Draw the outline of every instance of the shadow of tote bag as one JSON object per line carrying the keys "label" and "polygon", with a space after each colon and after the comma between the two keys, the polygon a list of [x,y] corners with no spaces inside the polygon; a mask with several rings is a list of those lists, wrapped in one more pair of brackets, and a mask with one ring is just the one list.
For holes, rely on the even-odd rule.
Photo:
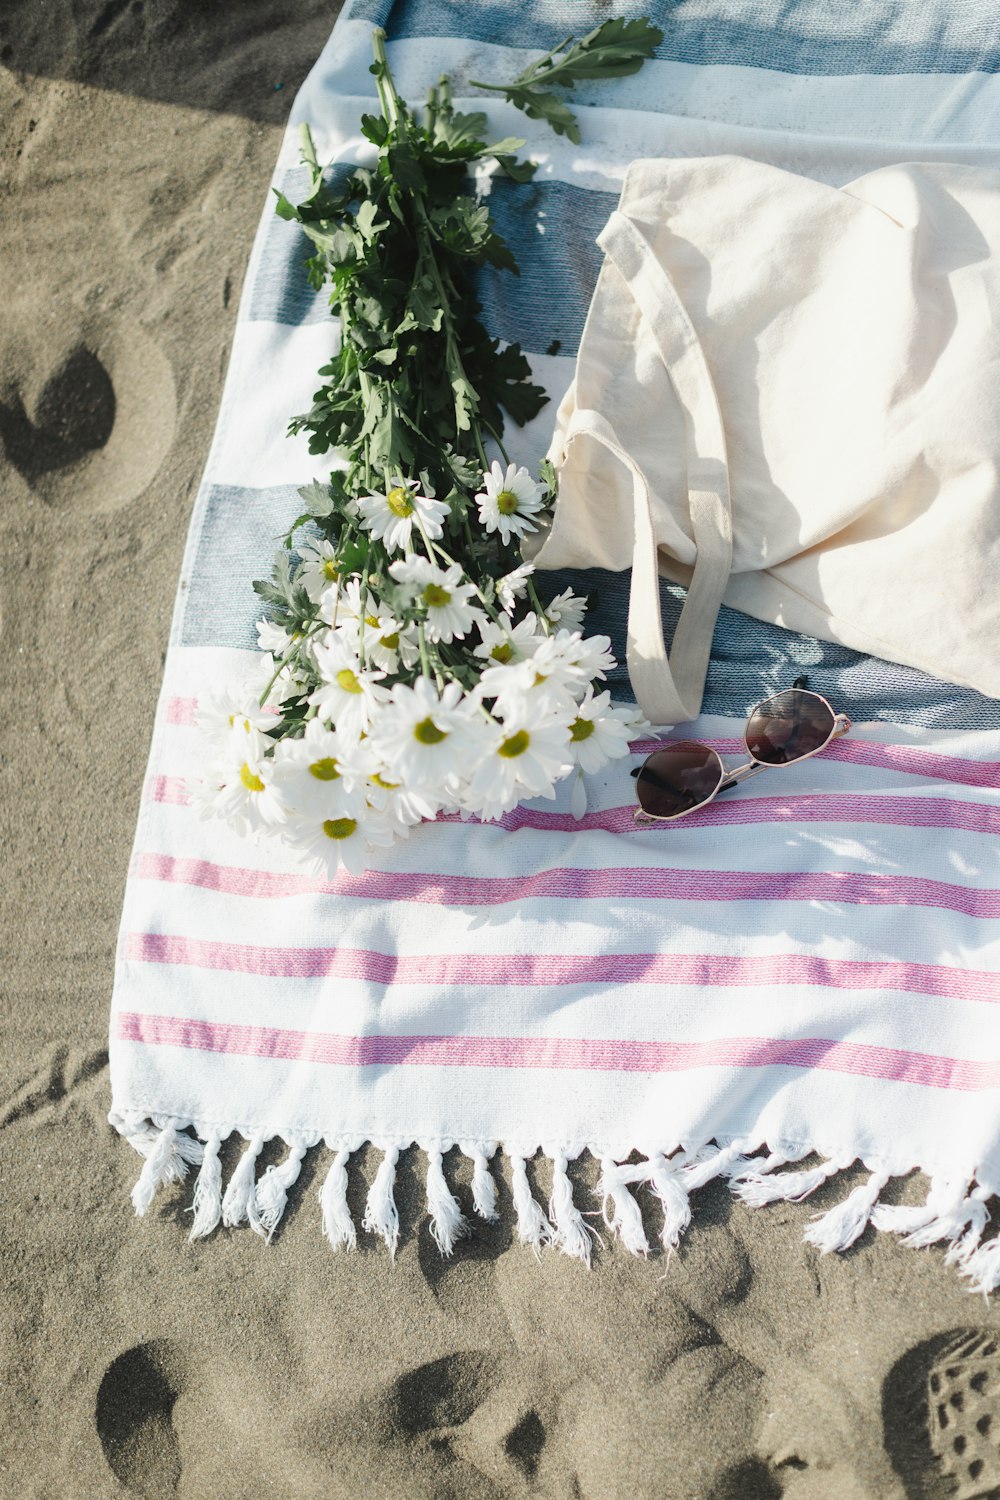
{"label": "shadow of tote bag", "polygon": [[[627,667],[638,702],[653,724],[676,724],[698,715],[717,612],[722,601],[762,620],[856,648],[1000,698],[1000,321],[1000,173],[945,162],[878,169],[840,189],[743,157],[634,161],[616,210],[598,239],[605,256],[549,455],[559,472],[559,492],[550,531],[534,541],[536,567],[631,569]],[[659,605],[659,572],[688,588],[668,656]]]}

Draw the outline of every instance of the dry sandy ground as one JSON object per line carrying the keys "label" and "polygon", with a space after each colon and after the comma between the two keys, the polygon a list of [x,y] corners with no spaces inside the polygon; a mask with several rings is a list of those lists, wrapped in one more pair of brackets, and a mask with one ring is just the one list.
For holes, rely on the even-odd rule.
{"label": "dry sandy ground", "polygon": [[149,1220],[134,1221],[127,1197],[139,1160],[109,1129],[106,1023],[118,915],[185,529],[214,422],[244,269],[289,102],[334,19],[331,3],[201,5],[185,0],[8,0],[0,15],[0,525],[4,542],[2,780],[4,1046],[0,1055],[0,1495],[80,1500],[127,1495],[223,1500],[263,1497],[664,1497],[668,1500],[843,1500],[1000,1494],[1000,1360],[989,1341],[999,1310],[971,1299],[934,1252],[912,1253],[868,1233],[850,1255],[822,1260],[799,1243],[806,1215],[834,1199],[752,1215],[712,1188],[703,1192],[685,1249],[669,1266],[605,1249],[592,1274],[554,1254],[537,1262],[511,1242],[510,1214],[442,1265],[420,1221],[416,1165],[404,1163],[403,1248],[394,1266],[379,1247],[335,1258],[319,1234],[314,1165],[306,1165],[285,1224],[269,1249],[247,1231],[187,1244],[182,1190],[163,1194]]}

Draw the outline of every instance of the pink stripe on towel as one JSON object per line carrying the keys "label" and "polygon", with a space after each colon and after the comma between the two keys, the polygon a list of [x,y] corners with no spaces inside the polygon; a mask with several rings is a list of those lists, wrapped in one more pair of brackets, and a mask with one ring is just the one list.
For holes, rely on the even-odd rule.
{"label": "pink stripe on towel", "polygon": [[400,1065],[455,1067],[564,1069],[647,1073],[676,1072],[708,1067],[749,1069],[776,1066],[823,1070],[952,1090],[977,1091],[1000,1087],[1000,1061],[961,1059],[825,1038],[780,1039],[763,1037],[736,1037],[696,1042],[664,1042],[611,1039],[469,1036],[349,1036],[228,1023],[213,1023],[179,1017],[123,1012],[116,1017],[117,1040],[253,1057],[357,1067]]}
{"label": "pink stripe on towel", "polygon": [[[675,825],[668,823],[636,824],[633,815],[634,804],[606,809],[575,820],[571,815],[518,806],[495,824],[506,831],[525,829],[573,834],[591,830],[670,837],[678,828],[687,833],[705,827],[768,823],[823,822],[947,828],[980,833],[1000,833],[1000,809],[987,803],[971,803],[949,798],[862,795],[847,793],[801,796],[790,800],[747,795],[732,797],[724,795],[704,809]],[[148,777],[146,795],[154,802],[177,805],[191,804],[184,778],[160,775]],[[462,822],[458,814],[440,815],[440,823]],[[491,826],[470,818],[468,826]]]}
{"label": "pink stripe on towel", "polygon": [[720,986],[816,985],[830,988],[909,992],[989,1002],[1000,1002],[1000,975],[984,971],[908,962],[835,959],[796,953],[749,956],[717,954],[416,954],[395,956],[367,949],[287,947],[235,944],[169,934],[133,932],[124,936],[123,955],[127,961],[182,965],[269,977],[310,979],[332,977],[386,986],[405,984],[460,985],[521,985],[634,984],[699,987]]}
{"label": "pink stripe on towel", "polygon": [[318,894],[381,901],[400,901],[447,906],[488,906],[548,899],[588,900],[637,899],[720,902],[774,900],[888,906],[925,906],[983,919],[1000,918],[1000,890],[969,887],[921,877],[847,872],[767,872],[657,868],[557,868],[522,876],[480,877],[401,871],[370,870],[357,877],[342,871],[333,882],[312,876],[236,867],[146,852],[135,856],[130,874],[140,879],[188,885],[246,899],[284,899]]}
{"label": "pink stripe on towel", "polygon": [[[935,751],[906,745],[888,744],[849,737],[832,743],[818,755],[824,760],[885,769],[946,782],[990,789],[1000,789],[1000,763],[948,755]],[[722,755],[739,757],[744,761],[749,758],[746,745],[739,739],[696,736],[700,743],[707,744]],[[686,735],[675,734],[663,739],[652,739],[633,742],[629,747],[634,756],[646,756],[676,740],[688,739]]]}

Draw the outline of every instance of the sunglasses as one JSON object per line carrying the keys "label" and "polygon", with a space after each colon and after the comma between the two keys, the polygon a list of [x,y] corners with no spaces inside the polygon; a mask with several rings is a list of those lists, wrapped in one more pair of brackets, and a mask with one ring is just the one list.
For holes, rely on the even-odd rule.
{"label": "sunglasses", "polygon": [[792,687],[758,703],[750,712],[743,738],[750,761],[728,772],[717,751],[697,741],[674,741],[651,753],[641,765],[632,770],[639,805],[634,812],[636,822],[678,820],[712,801],[718,794],[767,769],[780,767],[811,757],[851,729],[851,721],[845,714],[837,714],[824,697],[807,689],[808,677],[798,677]]}

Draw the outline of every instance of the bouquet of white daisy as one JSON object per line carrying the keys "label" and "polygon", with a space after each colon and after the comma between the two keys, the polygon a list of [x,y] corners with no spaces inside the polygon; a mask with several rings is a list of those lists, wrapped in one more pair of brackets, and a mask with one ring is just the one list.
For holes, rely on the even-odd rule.
{"label": "bouquet of white daisy", "polygon": [[[340,319],[342,342],[310,411],[292,421],[292,431],[309,431],[311,451],[338,453],[329,483],[303,488],[304,511],[290,527],[270,581],[254,584],[270,611],[258,628],[263,655],[251,678],[198,704],[208,763],[192,793],[205,816],[221,816],[241,833],[281,837],[332,875],[341,863],[354,872],[422,820],[451,815],[498,819],[524,798],[552,798],[564,777],[576,776],[571,804],[579,816],[587,805],[581,776],[627,754],[629,741],[648,728],[637,709],[613,703],[601,684],[613,664],[607,637],[582,634],[586,601],[567,590],[543,606],[520,550],[522,539],[543,524],[554,499],[555,478],[546,468],[540,481],[510,461],[503,445],[504,414],[523,424],[546,400],[517,345],[501,349],[480,324],[469,269],[486,262],[517,270],[483,203],[468,191],[496,170],[525,181],[535,166],[515,159],[522,140],[485,143],[486,116],[454,111],[446,79],[432,90],[420,122],[397,95],[377,30],[374,68],[382,113],[361,120],[378,158],[334,187],[325,180],[307,130],[303,141],[311,188],[298,206],[279,196],[278,213],[300,223],[317,248],[307,267],[314,287],[331,284],[330,309]],[[635,71],[660,38],[645,22],[613,21],[503,89],[510,100],[575,138],[576,122],[564,103],[537,85]]]}

